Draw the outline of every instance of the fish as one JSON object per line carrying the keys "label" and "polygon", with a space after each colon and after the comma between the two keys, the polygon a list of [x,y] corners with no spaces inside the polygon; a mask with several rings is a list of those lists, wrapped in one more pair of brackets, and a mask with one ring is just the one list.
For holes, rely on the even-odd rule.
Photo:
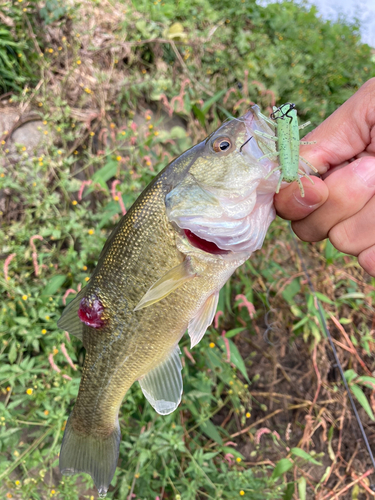
{"label": "fish", "polygon": [[118,415],[121,403],[132,384],[138,381],[146,399],[161,416],[174,411],[180,403],[183,387],[179,342],[187,330],[193,347],[199,343],[215,315],[220,290],[237,268],[243,264],[255,250],[261,248],[268,228],[275,216],[273,202],[278,176],[266,177],[277,164],[269,158],[258,159],[264,155],[264,145],[259,144],[254,131],[273,133],[266,121],[261,119],[258,106],[254,106],[244,116],[228,120],[204,140],[177,157],[154,178],[115,227],[104,246],[95,269],[88,283],[65,309],[58,323],[59,327],[82,340],[86,353],[77,400],[66,424],[59,459],[60,470],[65,476],[83,472],[91,475],[100,497],[105,497],[117,466],[121,436]]}

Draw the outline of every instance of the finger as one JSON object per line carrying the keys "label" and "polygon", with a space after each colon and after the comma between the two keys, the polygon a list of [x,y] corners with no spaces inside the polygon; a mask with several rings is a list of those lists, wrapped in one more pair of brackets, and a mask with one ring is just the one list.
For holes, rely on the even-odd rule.
{"label": "finger", "polygon": [[323,173],[333,166],[339,165],[365,151],[375,155],[375,77],[367,82],[348,100],[314,130],[305,137],[310,141],[316,141],[316,145],[301,146],[301,155],[304,157]]}
{"label": "finger", "polygon": [[328,189],[324,181],[316,177],[312,177],[314,184],[313,184],[304,178],[301,179],[305,192],[305,196],[301,197],[299,185],[295,182],[280,191],[274,198],[274,202],[277,213],[280,217],[293,221],[299,220],[304,218],[324,203],[328,197]]}
{"label": "finger", "polygon": [[374,277],[375,277],[375,245],[374,245],[361,252],[358,257],[358,261],[362,268],[369,274]]}
{"label": "finger", "polygon": [[375,198],[374,195],[361,210],[353,216],[346,219],[336,225],[329,231],[328,236],[335,248],[342,252],[356,256],[358,256],[361,252],[375,244],[375,226],[374,222],[375,218]]}
{"label": "finger", "polygon": [[299,238],[305,241],[319,241],[327,237],[328,233],[335,225],[359,212],[375,193],[375,158],[367,156],[359,159],[327,177],[325,181],[329,191],[329,197],[325,203],[305,218],[305,219],[293,222],[292,227]]}

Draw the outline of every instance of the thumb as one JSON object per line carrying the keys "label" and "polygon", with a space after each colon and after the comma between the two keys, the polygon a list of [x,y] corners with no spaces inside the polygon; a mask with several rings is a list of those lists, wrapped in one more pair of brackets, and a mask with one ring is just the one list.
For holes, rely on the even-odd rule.
{"label": "thumb", "polygon": [[305,193],[304,197],[301,196],[300,188],[297,182],[292,183],[275,195],[274,200],[274,204],[278,215],[285,219],[293,221],[301,220],[325,203],[328,197],[329,191],[325,182],[321,179],[317,177],[312,177],[314,184],[311,183],[308,179],[304,178],[301,179]]}

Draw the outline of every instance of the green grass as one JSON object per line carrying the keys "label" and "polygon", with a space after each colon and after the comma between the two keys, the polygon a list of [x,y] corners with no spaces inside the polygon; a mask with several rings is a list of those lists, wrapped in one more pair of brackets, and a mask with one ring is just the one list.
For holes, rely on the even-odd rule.
{"label": "green grass", "polygon": [[[64,307],[66,290],[83,287],[94,268],[103,244],[122,213],[120,197],[126,209],[166,163],[216,128],[229,114],[239,116],[253,100],[265,110],[273,102],[295,101],[302,115],[318,124],[375,72],[370,49],[360,43],[357,26],[319,21],[314,11],[286,2],[262,8],[251,2],[223,2],[220,10],[210,1],[166,2],[143,2],[136,8],[129,2],[114,2],[103,7],[101,2],[84,2],[57,20],[40,11],[34,27],[44,57],[37,56],[37,81],[41,82],[35,93],[17,92],[11,98],[13,105],[26,104],[41,114],[45,140],[37,154],[18,147],[20,159],[15,167],[9,160],[8,143],[1,144],[0,188],[5,195],[0,215],[1,265],[13,253],[6,275],[0,270],[0,385],[0,496],[6,498],[70,500],[97,497],[89,476],[60,477],[57,466],[64,425],[77,395],[84,352],[81,342],[67,336],[55,325]],[[353,480],[351,473],[365,474],[365,455],[360,450],[352,468],[346,469],[355,451],[356,430],[344,401],[342,384],[335,372],[315,307],[286,221],[277,220],[270,228],[264,247],[239,269],[220,294],[219,309],[223,312],[217,328],[211,327],[199,345],[191,351],[193,360],[186,356],[187,336],[180,342],[184,355],[184,395],[179,409],[168,417],[157,416],[145,400],[137,384],[128,392],[120,411],[121,432],[120,462],[108,498],[123,499],[132,492],[137,499],[290,499],[297,490],[300,498],[337,491]],[[300,246],[334,335],[343,347],[339,352],[367,429],[373,418],[370,372],[374,371],[372,325],[375,280],[365,275],[354,258],[343,255],[326,242]],[[85,21],[88,10],[109,37],[98,41]],[[236,296],[242,293],[255,307],[254,319]],[[164,128],[170,109],[181,119],[172,129]],[[53,41],[45,35],[46,24],[62,30]],[[224,329],[230,342],[231,364],[221,334]],[[62,343],[77,369],[73,369],[63,351]],[[90,181],[79,200],[83,180]],[[361,493],[364,487],[359,483],[352,495]],[[341,434],[342,421],[351,432]],[[149,43],[150,37],[165,41]]]}

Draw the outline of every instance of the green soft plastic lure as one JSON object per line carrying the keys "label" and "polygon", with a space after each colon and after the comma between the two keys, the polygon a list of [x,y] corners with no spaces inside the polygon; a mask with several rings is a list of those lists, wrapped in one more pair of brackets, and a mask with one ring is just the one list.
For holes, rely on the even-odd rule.
{"label": "green soft plastic lure", "polygon": [[254,131],[259,137],[276,142],[276,150],[266,154],[258,159],[279,157],[279,165],[270,172],[266,177],[267,178],[276,171],[280,170],[280,176],[276,191],[278,194],[282,181],[291,182],[297,181],[299,185],[302,197],[304,197],[304,189],[302,183],[298,174],[305,176],[313,183],[311,177],[304,171],[299,166],[300,159],[308,165],[314,172],[318,172],[316,168],[299,155],[300,144],[313,144],[316,142],[304,141],[300,141],[299,135],[299,131],[310,124],[310,121],[298,126],[297,111],[294,103],[287,103],[277,107],[273,107],[273,112],[269,118],[260,113],[257,114],[273,127],[271,128],[275,131],[275,135],[271,135],[260,131]]}

